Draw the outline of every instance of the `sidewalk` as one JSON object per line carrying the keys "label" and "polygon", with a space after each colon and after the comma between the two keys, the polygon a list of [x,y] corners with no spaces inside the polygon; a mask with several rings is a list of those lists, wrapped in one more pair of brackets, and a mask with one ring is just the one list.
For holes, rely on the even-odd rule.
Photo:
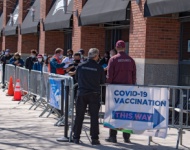
{"label": "sidewalk", "polygon": [[[177,130],[171,128],[169,131],[168,137],[165,139],[154,138],[153,140],[159,144],[152,143],[152,146],[147,146],[148,141],[148,137],[135,135],[131,137],[132,144],[124,144],[121,133],[118,136],[118,144],[107,143],[103,140],[108,136],[108,129],[105,129],[101,124],[100,128],[101,132],[100,136],[101,146],[92,146],[89,141],[84,132],[82,134],[81,140],[84,144],[78,145],[67,143],[60,143],[56,142],[56,138],[63,136],[64,130],[63,132],[64,127],[55,127],[54,124],[56,121],[53,115],[48,118],[44,117],[40,118],[38,116],[42,111],[41,107],[36,110],[27,110],[31,106],[29,103],[23,104],[18,105],[18,102],[11,101],[12,97],[6,97],[4,92],[0,91],[0,150],[96,150],[94,149],[103,150],[174,150],[175,148],[177,136]],[[189,143],[190,135],[190,131],[186,131],[186,133],[184,136],[184,145],[190,148],[190,141]],[[189,149],[181,146],[180,145],[180,149]],[[88,121],[84,121],[87,122],[88,125]]]}

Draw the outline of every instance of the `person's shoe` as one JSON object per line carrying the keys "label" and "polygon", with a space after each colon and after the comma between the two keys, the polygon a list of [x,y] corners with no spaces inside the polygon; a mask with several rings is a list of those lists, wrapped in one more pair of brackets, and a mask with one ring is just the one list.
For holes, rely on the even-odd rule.
{"label": "person's shoe", "polygon": [[99,140],[95,140],[93,139],[91,143],[93,145],[100,145],[101,144]]}
{"label": "person's shoe", "polygon": [[79,139],[73,139],[73,143],[78,144],[79,144]]}
{"label": "person's shoe", "polygon": [[124,142],[127,143],[131,143],[130,139],[124,139]]}
{"label": "person's shoe", "polygon": [[107,142],[116,143],[117,143],[117,139],[114,137],[110,137],[104,140]]}

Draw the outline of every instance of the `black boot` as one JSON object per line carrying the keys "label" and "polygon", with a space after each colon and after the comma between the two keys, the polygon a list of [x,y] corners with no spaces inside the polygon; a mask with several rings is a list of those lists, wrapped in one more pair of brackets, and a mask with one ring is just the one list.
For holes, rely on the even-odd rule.
{"label": "black boot", "polygon": [[116,137],[110,137],[104,140],[107,142],[116,143],[117,143],[117,141]]}

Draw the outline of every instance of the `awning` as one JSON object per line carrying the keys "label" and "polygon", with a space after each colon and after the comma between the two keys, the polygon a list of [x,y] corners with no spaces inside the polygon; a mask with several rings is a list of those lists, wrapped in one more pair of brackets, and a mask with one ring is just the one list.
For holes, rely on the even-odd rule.
{"label": "awning", "polygon": [[80,25],[86,25],[104,23],[108,22],[121,21],[126,20],[127,16],[127,8],[130,0],[88,0],[84,6],[80,16]]}
{"label": "awning", "polygon": [[12,15],[13,19],[10,18],[5,28],[4,33],[5,36],[12,35],[16,35],[16,32],[18,24],[19,10],[19,5],[17,5]]}
{"label": "awning", "polygon": [[1,34],[3,27],[3,13],[1,13],[0,16],[0,36],[1,38]]}
{"label": "awning", "polygon": [[38,31],[38,25],[40,21],[40,0],[35,0],[34,5],[33,3],[32,7],[34,10],[34,18],[33,20],[32,13],[32,9],[30,9],[21,26],[21,34],[37,33]]}
{"label": "awning", "polygon": [[169,14],[173,13],[177,13],[181,12],[190,11],[190,0],[147,0],[145,4],[144,12],[144,16],[147,17],[161,15]]}
{"label": "awning", "polygon": [[65,14],[64,9],[64,0],[56,0],[56,1],[51,9],[48,14],[44,23],[44,25],[45,31],[52,30],[68,28],[72,27],[71,26],[71,21],[73,6],[73,0],[68,0],[68,9],[67,7],[68,12],[69,13]]}

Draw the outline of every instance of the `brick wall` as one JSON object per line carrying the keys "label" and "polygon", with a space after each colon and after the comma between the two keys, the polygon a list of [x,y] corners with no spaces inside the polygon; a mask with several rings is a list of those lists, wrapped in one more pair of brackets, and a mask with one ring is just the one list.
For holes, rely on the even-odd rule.
{"label": "brick wall", "polygon": [[12,36],[6,36],[5,39],[6,40],[5,49],[10,49],[11,51],[11,53],[13,53],[17,52],[17,48],[18,36],[16,35]]}
{"label": "brick wall", "polygon": [[145,56],[145,51],[146,45],[145,47],[146,41],[146,18],[144,18],[144,6],[145,0],[141,0],[141,3],[138,5],[137,6],[136,1],[131,1],[131,10],[130,25],[129,42],[130,40],[129,51],[129,55],[133,57],[134,58],[144,58]]}
{"label": "brick wall", "polygon": [[45,39],[45,44],[46,42],[45,47],[45,53],[49,55],[53,55],[54,54],[54,50],[59,47],[60,48],[64,49],[64,32],[58,31],[46,31],[45,36],[46,34]]}
{"label": "brick wall", "polygon": [[179,44],[180,36],[180,23],[179,21],[175,19],[165,18],[148,18],[147,21],[147,26],[146,45],[146,58],[157,59],[178,59]]}
{"label": "brick wall", "polygon": [[[25,18],[28,13],[28,9],[30,8],[30,2],[29,2],[25,0],[19,0],[19,8],[23,8],[24,9],[19,9],[19,13],[18,24],[20,24],[20,26],[23,22]],[[18,43],[17,48],[18,52],[23,53],[27,52],[26,51],[26,49],[29,50],[31,45],[26,45],[25,47],[23,50],[23,43],[22,41],[24,40],[22,40],[24,36],[20,34],[20,28],[18,28]],[[26,47],[28,46],[28,48],[26,48]]]}
{"label": "brick wall", "polygon": [[[17,0],[10,0],[12,1],[3,0],[3,13],[4,11],[3,16],[3,27],[6,27],[8,20],[9,22],[10,17],[7,15],[10,15],[13,11]],[[3,36],[2,39],[2,49],[7,49],[5,48],[10,47],[10,50],[13,46],[14,52],[16,48],[17,50],[17,41],[15,45],[15,37],[12,38],[13,42],[13,44],[12,46],[9,40],[9,44],[7,41],[5,36]],[[7,38],[10,40],[11,38],[12,37]]]}
{"label": "brick wall", "polygon": [[[44,20],[45,20],[46,16],[49,11],[50,7],[52,3],[52,0],[41,0],[40,3],[41,8],[40,11],[40,18]],[[45,43],[46,45],[45,40],[46,42],[45,37],[45,32],[43,28],[43,23],[41,20],[40,25],[40,35],[39,42],[40,40],[39,45],[39,52],[40,54],[44,54],[45,52],[45,46],[46,48]]]}
{"label": "brick wall", "polygon": [[122,34],[121,32],[122,36],[121,39],[126,42],[129,42],[129,29],[128,28],[126,29],[122,29]]}
{"label": "brick wall", "polygon": [[89,49],[92,48],[98,48],[100,50],[100,54],[103,55],[105,51],[105,29],[97,27],[83,27],[82,30],[81,41],[81,45],[84,50],[85,50],[85,54],[87,55]]}
{"label": "brick wall", "polygon": [[36,34],[24,34],[26,35],[22,35],[22,41],[21,45],[22,49],[22,53],[29,54],[30,54],[30,50],[33,49],[38,49],[38,44],[39,40],[38,39],[38,35]]}
{"label": "brick wall", "polygon": [[[105,50],[104,51],[105,45],[105,31],[103,28],[95,27],[79,27],[78,24],[78,19],[74,14],[73,16],[73,30],[72,47],[75,52],[76,52],[81,48],[85,50],[85,55],[87,55],[88,50],[93,47],[95,47],[99,49],[101,53],[102,54],[103,54]],[[81,13],[82,9],[86,2],[86,0],[82,0],[78,1],[79,0],[74,0],[74,6],[73,10],[78,10],[79,14]]]}

